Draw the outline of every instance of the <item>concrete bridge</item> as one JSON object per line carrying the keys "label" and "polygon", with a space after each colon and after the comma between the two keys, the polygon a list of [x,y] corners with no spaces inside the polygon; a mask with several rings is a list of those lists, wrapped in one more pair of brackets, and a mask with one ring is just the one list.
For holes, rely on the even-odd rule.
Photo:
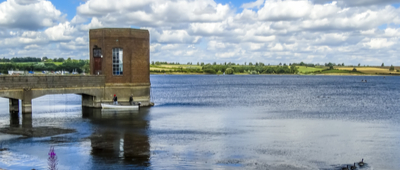
{"label": "concrete bridge", "polygon": [[10,108],[10,112],[19,112],[19,100],[21,100],[22,113],[32,113],[32,100],[39,97],[50,94],[77,94],[82,96],[82,106],[87,107],[101,107],[99,103],[112,102],[111,100],[114,94],[122,94],[119,96],[119,102],[128,104],[129,95],[133,93],[135,101],[142,101],[144,105],[149,105],[149,84],[138,84],[124,87],[112,85],[107,85],[105,82],[105,76],[98,76],[0,76],[0,97],[9,98]]}
{"label": "concrete bridge", "polygon": [[150,100],[150,55],[149,32],[144,30],[125,28],[107,28],[103,29],[93,29],[89,31],[90,71],[90,75],[84,76],[0,76],[0,97],[9,98],[11,112],[19,112],[19,100],[21,100],[22,114],[32,113],[32,99],[49,94],[78,94],[82,96],[82,106],[87,107],[101,107],[100,103],[107,102],[111,102],[114,94],[118,95],[118,102],[124,104],[128,104],[129,97],[133,95],[134,101],[141,101],[144,106],[151,105]]}

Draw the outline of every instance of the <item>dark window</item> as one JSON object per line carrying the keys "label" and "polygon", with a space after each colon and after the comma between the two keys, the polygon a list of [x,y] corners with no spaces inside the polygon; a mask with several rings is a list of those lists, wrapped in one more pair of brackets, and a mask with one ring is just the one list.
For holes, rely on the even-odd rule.
{"label": "dark window", "polygon": [[93,57],[101,57],[102,56],[101,49],[102,48],[94,48],[93,51]]}

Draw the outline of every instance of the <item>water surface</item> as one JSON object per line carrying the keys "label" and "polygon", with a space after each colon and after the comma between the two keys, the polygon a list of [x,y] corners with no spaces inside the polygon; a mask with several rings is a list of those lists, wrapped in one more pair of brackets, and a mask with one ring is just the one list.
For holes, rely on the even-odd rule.
{"label": "water surface", "polygon": [[[105,112],[100,110],[82,109],[80,96],[71,94],[67,95],[48,95],[33,100],[33,110],[32,119],[26,119],[21,115],[17,118],[10,117],[7,99],[0,99],[0,127],[30,125],[34,127],[47,126],[76,129],[76,133],[40,138],[25,138],[20,136],[0,134],[0,140],[9,150],[0,153],[0,168],[11,169],[47,169],[47,154],[50,146],[54,146],[59,162],[58,169],[240,169],[338,169],[364,159],[367,164],[363,169],[400,169],[400,110],[398,106],[400,89],[400,77],[358,76],[274,76],[268,75],[248,76],[180,75],[151,75],[152,101],[156,103],[155,107],[128,112],[114,111]],[[369,83],[363,83],[360,79],[367,79]]]}

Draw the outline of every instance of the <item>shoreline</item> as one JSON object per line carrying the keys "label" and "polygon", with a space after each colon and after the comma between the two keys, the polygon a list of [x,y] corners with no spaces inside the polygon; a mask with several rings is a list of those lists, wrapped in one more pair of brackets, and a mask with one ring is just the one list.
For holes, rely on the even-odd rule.
{"label": "shoreline", "polygon": [[217,74],[196,73],[158,73],[157,73],[150,73],[150,75],[218,75],[224,76],[243,75],[250,75],[248,76],[257,75],[285,75],[310,76],[400,76],[400,74],[354,74],[336,73],[318,74],[243,74],[243,73],[227,75]]}

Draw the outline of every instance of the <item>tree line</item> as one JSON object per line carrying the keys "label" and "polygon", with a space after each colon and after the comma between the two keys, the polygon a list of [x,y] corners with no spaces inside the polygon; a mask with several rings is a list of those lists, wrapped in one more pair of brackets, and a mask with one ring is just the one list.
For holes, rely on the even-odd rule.
{"label": "tree line", "polygon": [[[20,58],[20,60],[15,60],[16,58],[9,59],[9,61],[3,61],[4,58],[0,60],[4,64],[0,64],[0,72],[6,74],[7,74],[9,70],[32,71],[62,71],[62,70],[66,71],[71,72],[75,71],[79,73],[83,73],[84,72],[89,73],[90,69],[89,62],[89,60],[77,60],[69,58],[66,60],[62,58],[48,59],[43,60],[43,58],[42,58],[23,57],[25,58]],[[62,64],[58,65],[57,65],[53,62],[61,62],[62,60]],[[21,62],[25,62],[26,63],[21,63]],[[44,61],[46,62],[41,62]]]}
{"label": "tree line", "polygon": [[252,65],[251,66],[249,62],[249,65],[214,65],[208,64],[203,66],[202,69],[205,73],[213,74],[220,73],[232,74],[237,73],[262,74],[293,74],[298,72],[298,68],[294,65],[288,66],[289,65],[277,66],[265,66],[264,64]]}
{"label": "tree line", "polygon": [[3,57],[5,58],[0,58],[0,62],[47,62],[45,61],[50,62],[63,62],[66,60],[63,58],[58,58],[50,59],[46,57],[39,58],[35,57],[14,57],[10,59],[8,58]]}

